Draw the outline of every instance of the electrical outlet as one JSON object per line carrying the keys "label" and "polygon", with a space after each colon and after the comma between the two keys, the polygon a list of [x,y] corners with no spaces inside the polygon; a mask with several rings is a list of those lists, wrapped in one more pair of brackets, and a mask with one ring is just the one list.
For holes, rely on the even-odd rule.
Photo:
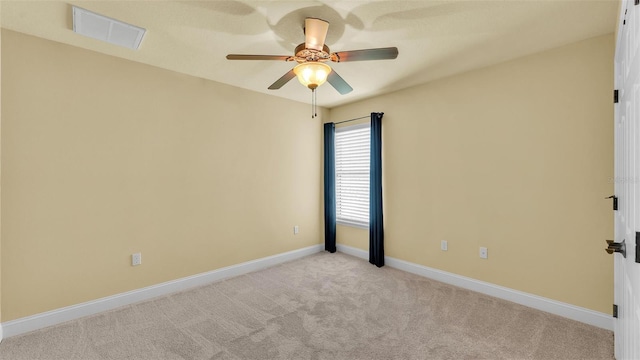
{"label": "electrical outlet", "polygon": [[141,253],[134,253],[133,255],[132,253],[131,260],[132,266],[142,265],[141,264]]}
{"label": "electrical outlet", "polygon": [[480,258],[487,259],[488,257],[488,249],[485,247],[480,247],[479,254]]}
{"label": "electrical outlet", "polygon": [[448,242],[445,240],[441,240],[441,250],[443,251],[447,251],[448,249]]}
{"label": "electrical outlet", "polygon": [[297,226],[294,226],[294,235],[299,233],[299,226],[295,225]]}

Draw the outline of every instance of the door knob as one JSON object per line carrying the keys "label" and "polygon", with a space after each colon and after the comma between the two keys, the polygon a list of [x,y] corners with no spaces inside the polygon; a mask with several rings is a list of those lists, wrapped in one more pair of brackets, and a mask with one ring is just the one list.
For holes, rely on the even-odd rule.
{"label": "door knob", "polygon": [[606,240],[608,247],[604,250],[609,254],[613,254],[614,252],[618,252],[622,254],[625,259],[626,257],[626,247],[625,240],[619,243],[617,243],[612,240]]}

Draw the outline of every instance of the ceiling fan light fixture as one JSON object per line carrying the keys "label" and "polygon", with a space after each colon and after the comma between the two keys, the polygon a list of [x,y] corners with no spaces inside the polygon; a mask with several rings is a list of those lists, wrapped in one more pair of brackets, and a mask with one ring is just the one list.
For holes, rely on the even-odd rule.
{"label": "ceiling fan light fixture", "polygon": [[329,74],[332,70],[331,67],[323,63],[317,62],[307,62],[296,65],[293,70],[296,75],[299,82],[303,85],[313,90],[325,83]]}

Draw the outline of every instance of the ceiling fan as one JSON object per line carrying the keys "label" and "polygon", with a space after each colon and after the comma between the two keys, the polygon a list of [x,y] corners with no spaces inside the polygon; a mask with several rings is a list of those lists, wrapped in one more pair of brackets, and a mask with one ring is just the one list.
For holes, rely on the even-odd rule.
{"label": "ceiling fan", "polygon": [[398,49],[393,47],[335,52],[331,53],[329,47],[325,44],[325,40],[329,25],[327,21],[315,18],[306,18],[304,31],[305,35],[305,42],[300,44],[295,48],[293,56],[281,55],[256,55],[230,54],[225,57],[230,60],[274,60],[295,61],[299,64],[274,82],[268,89],[273,90],[279,89],[296,76],[301,83],[314,91],[327,80],[340,94],[346,94],[352,91],[352,87],[324,62],[330,61],[337,62],[394,59],[398,57]]}

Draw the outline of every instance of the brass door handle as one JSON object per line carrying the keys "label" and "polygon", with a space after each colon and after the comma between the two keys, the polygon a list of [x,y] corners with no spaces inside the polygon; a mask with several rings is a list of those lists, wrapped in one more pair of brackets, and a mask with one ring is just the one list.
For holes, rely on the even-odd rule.
{"label": "brass door handle", "polygon": [[619,243],[617,243],[612,240],[606,240],[608,246],[605,250],[608,254],[612,254],[615,252],[621,253],[625,259],[626,257],[626,247],[625,240]]}

